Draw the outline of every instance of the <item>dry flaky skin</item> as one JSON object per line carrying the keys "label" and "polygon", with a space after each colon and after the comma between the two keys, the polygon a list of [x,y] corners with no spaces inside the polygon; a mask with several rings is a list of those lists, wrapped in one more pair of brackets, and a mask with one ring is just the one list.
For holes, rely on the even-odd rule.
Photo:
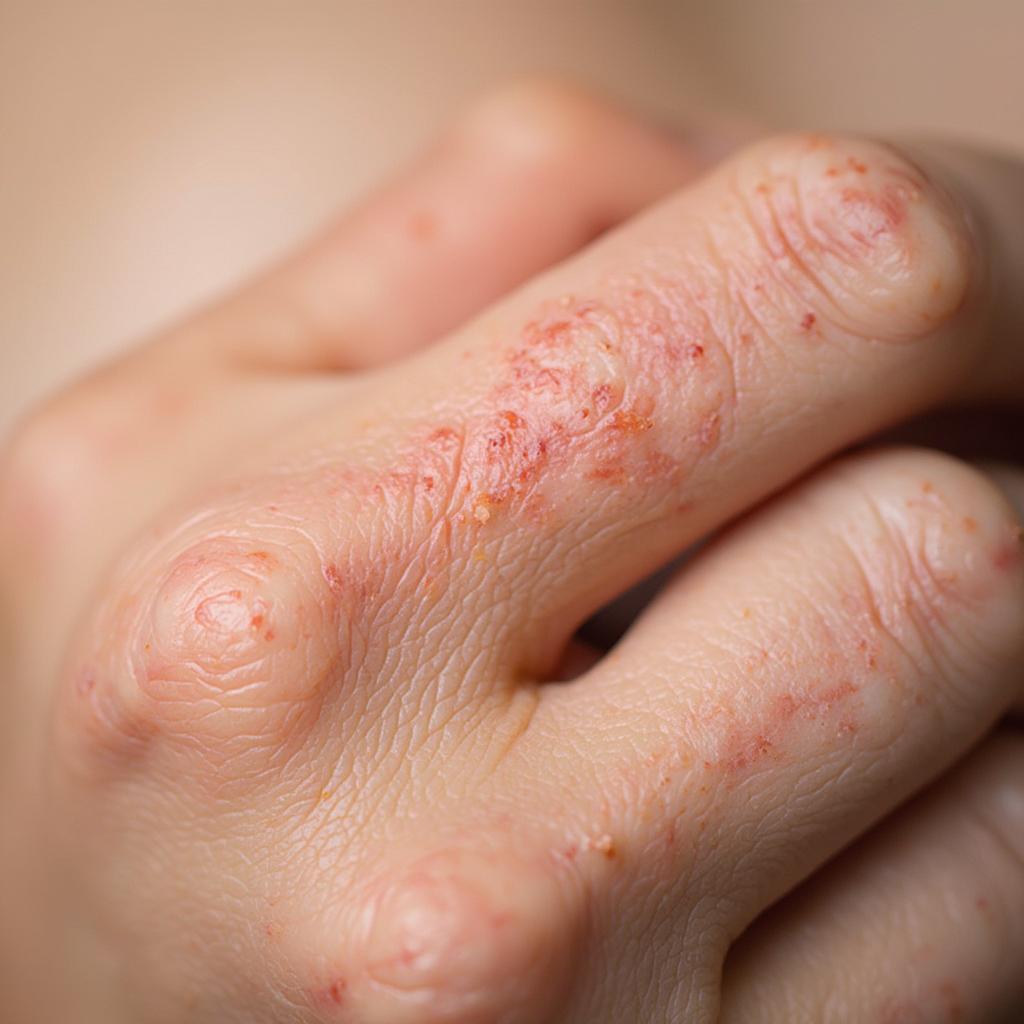
{"label": "dry flaky skin", "polygon": [[[907,452],[843,462],[709,548],[623,646],[577,683],[547,684],[577,623],[606,598],[851,439],[936,399],[973,364],[961,323],[975,316],[971,239],[956,206],[919,170],[884,145],[799,135],[763,142],[409,363],[287,403],[287,426],[220,467],[219,480],[174,503],[126,549],[82,608],[41,744],[42,779],[18,811],[18,829],[46,838],[55,852],[35,866],[41,920],[61,923],[68,977],[47,991],[28,965],[19,997],[54,1019],[102,1020],[484,1024],[715,1019],[728,944],[758,913],[980,735],[1010,698],[1002,666],[1019,649],[1023,598],[1019,530],[997,490],[975,473],[941,456]],[[61,529],[31,521],[54,500],[54,479],[32,475],[39,423],[11,451],[5,507],[7,537]],[[981,696],[958,689],[982,673],[990,677]]]}

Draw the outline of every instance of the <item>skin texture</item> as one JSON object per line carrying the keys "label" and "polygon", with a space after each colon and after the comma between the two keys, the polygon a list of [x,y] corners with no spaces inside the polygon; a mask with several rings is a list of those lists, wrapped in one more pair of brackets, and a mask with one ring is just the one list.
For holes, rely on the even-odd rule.
{"label": "skin texture", "polygon": [[[765,956],[751,930],[734,973],[728,950],[756,918],[978,743],[1018,693],[1024,629],[1024,559],[1012,468],[999,482],[947,456],[910,448],[870,452],[817,466],[876,431],[959,395],[1022,395],[1018,352],[1002,332],[1022,323],[1001,282],[1021,211],[984,183],[947,187],[936,170],[878,142],[801,134],[762,141],[639,213],[696,171],[696,161],[667,138],[572,90],[527,85],[483,102],[418,171],[258,283],[95,376],[23,424],[7,450],[1,512],[13,666],[4,783],[6,877],[19,879],[3,938],[11,1019],[155,1020],[506,1024],[545,1021],[703,1021],[734,1012],[778,969],[779,1008],[820,1006],[821,977],[805,971],[798,939]],[[1014,996],[1011,973],[940,957],[878,989],[874,1014],[988,1009]],[[678,572],[617,648],[560,683],[576,627],[620,591],[745,512]],[[829,875],[829,905],[869,906],[856,895],[889,860],[881,833],[854,872]],[[1013,834],[1024,776],[1019,740],[998,747],[1008,782],[990,835]],[[507,225],[508,207],[487,201],[514,180],[526,197],[502,265],[465,280]],[[914,868],[934,814],[905,824],[906,900],[924,907],[929,875]],[[1008,905],[1024,899],[1019,863],[991,854]],[[875,917],[872,923],[912,960],[912,929]],[[343,293],[362,252],[371,286],[359,302]],[[484,220],[444,234],[464,202]],[[603,225],[626,222],[553,269]],[[1008,918],[996,936],[1020,948]]]}

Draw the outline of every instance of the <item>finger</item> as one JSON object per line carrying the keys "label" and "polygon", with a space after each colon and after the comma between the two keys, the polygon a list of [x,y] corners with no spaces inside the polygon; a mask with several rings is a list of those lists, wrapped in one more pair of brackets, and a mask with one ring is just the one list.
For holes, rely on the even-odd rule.
{"label": "finger", "polygon": [[[461,454],[456,473],[444,488],[458,556],[472,559],[479,548],[501,553],[502,573],[527,620],[517,632],[525,672],[543,672],[556,661],[567,634],[597,607],[701,536],[821,459],[888,424],[964,393],[996,388],[1015,364],[1014,333],[1000,334],[985,353],[992,301],[1000,304],[995,321],[1005,324],[1013,306],[986,291],[984,265],[1004,251],[994,241],[986,251],[968,226],[960,204],[928,175],[885,146],[851,140],[789,137],[760,144],[527,287],[415,364],[415,386],[393,376],[388,407],[402,409],[402,457],[411,463],[437,457],[429,438],[456,437]],[[1006,209],[1001,230],[1012,231],[1024,209]],[[382,420],[369,403],[357,413],[370,423]]]}
{"label": "finger", "polygon": [[696,133],[687,144],[577,89],[548,82],[531,82],[506,88],[480,101],[406,172],[280,266],[248,286],[213,316],[214,337],[202,321],[184,337],[207,354],[253,365],[309,370],[365,367],[391,360],[440,337],[521,281],[569,255],[601,233],[691,178],[703,163]]}
{"label": "finger", "polygon": [[[344,393],[325,394],[322,382],[296,377],[276,385],[232,372],[240,366],[302,370],[371,365],[424,344],[530,274],[555,261],[692,175],[701,162],[702,136],[694,133],[685,144],[584,94],[552,83],[512,87],[478,103],[417,165],[316,241],[237,294],[90,376],[21,423],[7,454],[5,474],[13,483],[10,519],[15,533],[44,534],[31,551],[61,566],[64,578],[86,578],[91,570],[69,572],[69,561],[104,562],[112,548],[169,500],[202,480],[225,459],[259,444],[302,411],[344,403]],[[94,533],[91,511],[104,518],[107,545],[81,544],[81,536]],[[110,517],[112,492],[118,493],[116,523]]]}
{"label": "finger", "polygon": [[726,963],[721,1020],[724,1024],[828,1024],[858,1020],[901,1022],[954,1021],[985,1023],[1018,1020],[1024,1009],[1024,982],[1019,969],[1024,960],[1024,737],[1010,732],[991,739],[949,778],[860,843],[756,923],[734,949]]}
{"label": "finger", "polygon": [[623,795],[618,808],[612,807],[604,830],[624,837],[639,858],[655,850],[654,868],[668,875],[697,873],[721,898],[721,912],[742,925],[964,752],[1006,710],[1019,686],[1024,647],[1024,558],[1019,521],[1000,491],[975,470],[936,452],[896,451],[865,454],[830,467],[751,517],[699,555],[647,610],[617,649],[585,678],[554,693],[545,712],[566,746],[553,754],[564,763],[571,750],[589,753],[587,793]]}
{"label": "finger", "polygon": [[[1024,463],[1024,415],[1006,410],[988,409],[984,411],[967,410],[939,413],[924,417],[886,434],[886,442],[935,447],[980,465],[1011,497],[1017,508],[1024,508],[1024,494],[1019,473],[992,461],[996,459],[1015,464]],[[1024,679],[1022,679],[1019,698],[1011,714],[1019,716],[1024,712]]]}
{"label": "finger", "polygon": [[[14,532],[36,534],[55,518],[74,522],[73,531],[47,525],[43,541],[31,547],[64,567],[86,549],[97,564],[109,556],[79,543],[93,510],[104,517],[112,546],[184,488],[201,480],[231,452],[328,399],[321,384],[296,377],[274,391],[263,380],[237,379],[228,371],[236,365],[301,369],[370,365],[422,345],[528,275],[557,260],[692,175],[701,160],[696,134],[686,145],[580,92],[552,84],[527,84],[505,90],[480,102],[411,170],[309,246],[235,296],[95,374],[21,424],[9,452]],[[119,495],[115,523],[106,497],[115,488]]]}
{"label": "finger", "polygon": [[284,424],[299,417],[318,403],[338,400],[338,386],[325,380],[272,380],[265,376],[232,377],[222,372],[207,373],[195,380],[182,378],[174,361],[137,352],[34,410],[0,447],[0,548],[12,593],[8,607],[22,629],[43,631],[42,649],[52,656],[59,653],[44,639],[67,624],[116,551],[162,508],[180,499],[184,493],[223,478],[225,464],[248,458],[272,444]]}

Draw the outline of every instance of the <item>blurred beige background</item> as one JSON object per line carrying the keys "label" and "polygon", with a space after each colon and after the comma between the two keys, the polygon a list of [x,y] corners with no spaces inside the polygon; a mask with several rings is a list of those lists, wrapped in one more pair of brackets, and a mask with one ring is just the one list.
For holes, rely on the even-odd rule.
{"label": "blurred beige background", "polygon": [[89,364],[221,290],[296,241],[393,167],[472,94],[515,75],[543,71],[575,76],[657,115],[684,122],[689,112],[715,110],[758,118],[770,125],[842,126],[876,132],[941,132],[1024,150],[1024,3],[1013,0],[733,0],[618,2],[399,0],[279,0],[137,0],[0,0],[0,427],[28,402]]}

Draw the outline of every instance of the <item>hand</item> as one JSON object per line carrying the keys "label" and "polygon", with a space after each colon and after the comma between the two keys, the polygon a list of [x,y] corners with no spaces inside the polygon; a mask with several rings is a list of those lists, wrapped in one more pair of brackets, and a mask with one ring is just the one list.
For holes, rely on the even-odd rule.
{"label": "hand", "polygon": [[[9,1020],[506,1024],[739,1020],[974,1019],[1013,993],[1024,943],[1024,747],[1014,735],[990,741],[924,801],[823,870],[823,865],[975,745],[1012,703],[1024,654],[1024,569],[1020,525],[1004,494],[1024,492],[1018,471],[1002,469],[1002,485],[950,457],[912,449],[870,451],[804,475],[845,447],[925,409],[967,398],[1019,402],[1024,392],[1023,308],[1010,287],[1024,264],[1020,171],[987,159],[953,155],[920,167],[885,145],[841,138],[783,137],[758,144],[639,216],[632,215],[697,172],[693,151],[571,92],[526,87],[484,103],[410,174],[282,268],[55,399],[22,427],[6,458],[2,511],[11,682],[5,690],[3,995]],[[617,593],[745,511],[671,581],[616,648],[572,680],[561,682],[576,626]],[[456,329],[497,296],[624,220],[627,224]],[[797,885],[785,911],[763,912]]]}

